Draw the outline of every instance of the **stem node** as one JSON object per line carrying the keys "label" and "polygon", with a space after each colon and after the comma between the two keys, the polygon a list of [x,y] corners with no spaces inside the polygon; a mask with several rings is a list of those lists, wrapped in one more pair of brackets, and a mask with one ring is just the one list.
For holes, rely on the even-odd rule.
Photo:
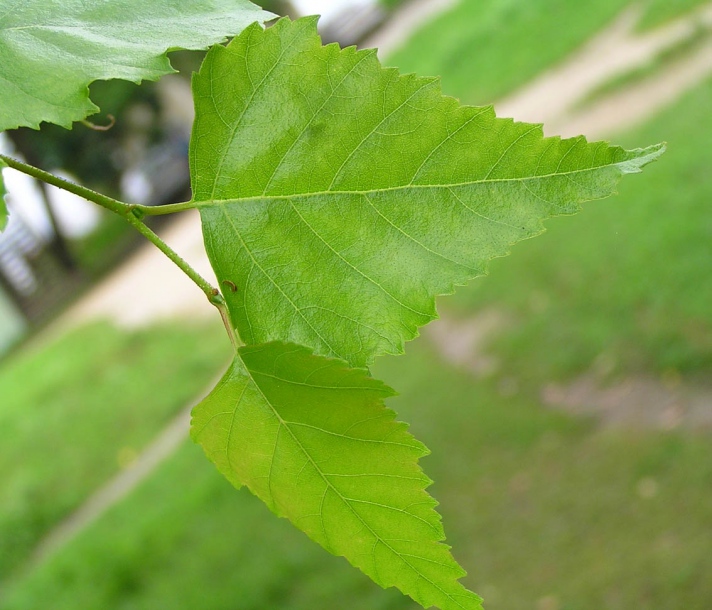
{"label": "stem node", "polygon": [[144,218],[145,214],[144,210],[139,207],[135,205],[129,205],[128,208],[128,212],[133,215],[136,219],[141,220]]}

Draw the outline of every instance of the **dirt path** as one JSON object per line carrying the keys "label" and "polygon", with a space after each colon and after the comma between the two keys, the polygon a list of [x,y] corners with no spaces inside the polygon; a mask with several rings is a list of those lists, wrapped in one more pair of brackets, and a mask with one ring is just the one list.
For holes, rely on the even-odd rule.
{"label": "dirt path", "polygon": [[683,384],[678,376],[673,374],[660,378],[636,376],[613,384],[604,384],[593,374],[586,374],[568,384],[549,384],[542,389],[541,397],[544,404],[570,414],[594,417],[606,426],[668,430],[683,428],[696,431],[712,429],[712,384]]}
{"label": "dirt path", "polygon": [[644,123],[651,119],[660,111],[676,102],[688,91],[712,75],[712,39],[687,55],[671,63],[655,74],[634,85],[600,99],[590,107],[564,114],[561,118],[550,121],[546,131],[568,137],[584,133],[591,139],[602,139]]}
{"label": "dirt path", "polygon": [[[712,3],[658,28],[641,33],[635,30],[641,15],[641,8],[636,6],[623,12],[608,28],[596,36],[565,61],[547,71],[519,91],[495,104],[499,116],[513,117],[517,120],[544,124],[546,133],[552,135],[576,135],[580,133],[603,132],[605,136],[619,128],[638,124],[700,82],[712,72],[709,45],[697,53],[681,58],[672,69],[660,71],[643,83],[635,83],[607,99],[600,100],[579,112],[575,110],[578,105],[603,85],[633,71],[652,65],[657,58],[697,35],[701,31],[712,33]],[[619,116],[614,118],[607,116],[612,113]],[[676,74],[682,70],[686,75]]]}
{"label": "dirt path", "polygon": [[186,432],[189,428],[191,405],[180,412],[142,452],[138,458],[127,468],[112,478],[103,486],[97,490],[75,511],[48,534],[35,549],[27,567],[31,569],[43,561],[93,523],[110,508],[122,500],[145,479],[166,459],[172,455],[186,439]]}
{"label": "dirt path", "polygon": [[[635,13],[629,11],[571,58],[496,106],[500,116],[514,116],[517,120],[546,121],[554,133],[580,132],[598,135],[644,120],[661,107],[672,102],[712,72],[712,49],[705,47],[651,78],[597,103],[584,111],[575,113],[571,109],[603,83],[631,69],[642,66],[695,32],[693,23],[705,23],[712,27],[712,5],[692,17],[682,19],[642,36],[633,32]],[[47,332],[58,333],[97,318],[107,318],[124,327],[145,326],[162,319],[215,315],[200,291],[152,246],[148,244],[132,256],[130,260],[57,321]],[[139,457],[133,467],[108,482],[38,546],[34,558],[37,563],[57,550],[123,498],[153,471],[160,462],[172,454],[186,437],[190,408],[185,408]],[[447,361],[481,375],[492,371],[497,363],[483,351],[486,340],[501,325],[501,315],[486,312],[467,321],[442,319],[427,327],[425,332]],[[638,398],[655,394],[658,386],[629,384],[626,392],[607,391],[581,381],[577,387],[549,387],[544,390],[544,400],[568,409],[583,411],[605,404],[610,412],[619,411],[621,402],[610,397],[623,395],[628,403],[641,404]],[[417,0],[402,8],[393,21],[398,26],[387,25],[362,46],[380,46],[382,56],[394,51],[423,23],[456,4],[457,0]],[[205,277],[214,278],[204,251],[197,213],[185,213],[162,236]],[[712,403],[710,395],[694,391],[692,402],[666,401],[658,421],[690,420],[688,413],[702,413],[696,405]],[[625,121],[612,122],[611,114],[625,117]]]}
{"label": "dirt path", "polygon": [[429,21],[459,4],[463,0],[413,0],[398,7],[393,14],[385,24],[365,40],[358,44],[359,48],[377,48],[379,57],[382,60],[392,54],[406,43],[414,33]]}
{"label": "dirt path", "polygon": [[[127,261],[79,302],[71,308],[50,327],[49,332],[61,332],[95,319],[108,319],[123,328],[134,328],[147,326],[166,319],[193,319],[216,315],[214,309],[207,301],[203,293],[170,261],[149,242],[133,253]],[[180,214],[160,236],[204,277],[214,283],[215,278],[205,252],[198,213],[192,210]]]}

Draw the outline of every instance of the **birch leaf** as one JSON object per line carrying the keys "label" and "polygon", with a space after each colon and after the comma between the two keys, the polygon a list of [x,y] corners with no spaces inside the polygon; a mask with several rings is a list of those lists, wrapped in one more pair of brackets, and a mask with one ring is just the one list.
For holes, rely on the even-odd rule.
{"label": "birch leaf", "polygon": [[312,347],[317,354],[340,357],[354,366],[367,366],[376,355],[402,353],[404,342],[417,336],[418,328],[436,318],[435,298],[486,272],[488,260],[507,254],[514,243],[541,233],[547,217],[577,212],[581,202],[611,195],[622,174],[635,173],[662,153],[662,145],[628,151],[601,142],[590,144],[582,137],[567,140],[544,138],[540,127],[496,118],[492,108],[467,107],[441,94],[438,79],[405,75],[381,67],[374,51],[321,45],[313,17],[292,22],[284,18],[267,31],[253,25],[226,47],[212,48],[193,84],[196,114],[190,154],[194,205],[201,210],[207,252],[225,292],[234,325],[248,345],[283,340]]}
{"label": "birch leaf", "polygon": [[0,0],[0,131],[25,126],[37,128],[43,120],[70,128],[71,123],[99,111],[89,98],[88,84],[96,80],[121,79],[138,83],[144,80],[155,80],[173,71],[165,52],[176,49],[203,49],[241,31],[251,23],[274,17],[246,0],[118,0],[95,2],[75,0]]}
{"label": "birch leaf", "polygon": [[482,600],[457,582],[465,574],[442,542],[444,535],[435,500],[424,490],[432,482],[422,473],[417,460],[429,451],[408,433],[405,424],[394,421],[395,414],[383,406],[383,399],[393,394],[392,390],[369,376],[364,370],[351,369],[342,361],[314,356],[307,348],[281,343],[240,348],[232,366],[213,392],[193,410],[192,435],[223,474],[236,485],[244,484],[279,516],[285,517],[333,554],[343,556],[383,587],[395,586],[426,608],[434,605],[443,610],[480,610]]}

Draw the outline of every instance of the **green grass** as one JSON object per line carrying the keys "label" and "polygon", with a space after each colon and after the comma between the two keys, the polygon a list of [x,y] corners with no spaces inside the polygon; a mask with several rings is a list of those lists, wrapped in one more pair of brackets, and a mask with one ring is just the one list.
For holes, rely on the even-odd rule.
{"label": "green grass", "polygon": [[598,102],[604,97],[621,92],[622,90],[640,85],[649,79],[654,78],[663,70],[669,70],[677,62],[682,61],[700,51],[709,43],[711,39],[709,28],[700,27],[695,30],[692,36],[681,41],[673,47],[662,52],[651,62],[623,73],[607,81],[600,86],[594,89],[582,100],[575,105],[575,109],[580,110]]}
{"label": "green grass", "polygon": [[47,346],[37,347],[5,361],[0,368],[0,485],[0,575],[5,575],[22,564],[33,547],[48,530],[78,505],[147,443],[175,413],[206,387],[229,356],[229,343],[220,336],[220,328],[212,326],[167,326],[126,334],[107,324],[98,324],[74,331]]}
{"label": "green grass", "polygon": [[422,75],[441,75],[443,92],[460,98],[463,103],[489,104],[515,89],[570,53],[596,32],[605,26],[628,4],[628,0],[600,0],[596,2],[572,2],[568,0],[483,0],[479,2],[464,1],[417,32],[403,48],[387,59],[386,64],[397,66],[404,72],[415,72]]}
{"label": "green grass", "polygon": [[1,607],[5,609],[42,607],[51,600],[52,610],[125,608],[142,609],[169,608],[173,610],[203,608],[214,610],[285,608],[330,608],[388,610],[411,607],[393,592],[385,595],[366,578],[311,544],[288,523],[273,516],[264,505],[246,491],[238,492],[221,477],[196,446],[186,444],[183,449],[134,495],[84,534],[64,552],[16,589]]}
{"label": "green grass", "polygon": [[[400,68],[402,72],[415,72],[421,75],[441,75],[443,92],[469,104],[490,104],[503,97],[567,56],[612,21],[624,9],[631,4],[631,0],[599,0],[595,2],[572,2],[568,0],[482,0],[477,2],[466,0],[431,22],[414,35],[403,48],[387,59],[386,63]],[[684,13],[705,0],[651,0],[640,27],[651,27]]]}
{"label": "green grass", "polygon": [[672,19],[679,17],[705,4],[709,4],[709,0],[648,0],[648,9],[640,24],[642,28],[654,27]]}
{"label": "green grass", "polygon": [[387,8],[394,8],[400,5],[405,3],[407,0],[379,0],[379,3]]}
{"label": "green grass", "polygon": [[[436,495],[457,557],[471,570],[466,583],[486,596],[488,610],[530,610],[554,596],[560,610],[707,610],[712,593],[709,522],[712,518],[712,450],[707,438],[672,434],[603,433],[590,423],[547,412],[522,395],[503,399],[493,383],[480,383],[439,363],[427,344],[421,341],[404,357],[382,361],[376,370],[403,393],[391,403],[413,426],[412,431],[434,450],[423,464],[436,483],[430,490]],[[192,445],[186,447],[132,495],[24,581],[9,591],[3,610],[21,610],[50,606],[54,609],[182,609],[296,610],[327,609],[414,610],[415,606],[393,590],[382,591],[341,559],[329,556],[283,520],[279,520],[245,490],[234,491]],[[642,481],[652,482],[658,494],[645,498],[638,491]]]}
{"label": "green grass", "polygon": [[619,373],[663,373],[669,369],[708,378],[712,362],[712,279],[709,266],[712,259],[712,183],[709,179],[712,156],[709,141],[712,123],[708,110],[712,101],[712,82],[707,83],[652,121],[649,126],[618,139],[628,145],[646,145],[667,139],[668,151],[659,162],[621,183],[619,197],[587,204],[578,216],[549,221],[547,234],[514,247],[513,256],[492,262],[490,276],[475,283],[446,305],[461,312],[490,307],[506,312],[511,320],[495,344],[505,368],[537,383],[547,379],[569,377],[603,361]]}

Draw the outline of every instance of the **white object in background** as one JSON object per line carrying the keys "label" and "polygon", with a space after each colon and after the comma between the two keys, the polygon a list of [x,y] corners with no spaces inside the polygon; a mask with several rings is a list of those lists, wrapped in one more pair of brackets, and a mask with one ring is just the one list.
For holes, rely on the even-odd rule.
{"label": "white object in background", "polygon": [[291,3],[300,15],[321,15],[320,24],[323,27],[329,25],[331,21],[346,9],[369,6],[376,4],[375,0],[291,0]]}
{"label": "white object in background", "polygon": [[27,324],[24,319],[16,308],[4,294],[0,290],[0,355],[4,354],[7,350],[23,336],[27,328]]}
{"label": "white object in background", "polygon": [[[76,195],[53,186],[49,186],[47,190],[48,199],[62,235],[74,239],[84,237],[94,231],[99,223],[101,211],[98,206]],[[70,181],[75,181],[74,177],[64,171],[58,170],[51,173]]]}
{"label": "white object in background", "polygon": [[[42,200],[42,193],[37,182],[30,176],[6,167],[3,171],[3,177],[8,194],[8,200],[10,207],[10,215],[18,214],[36,236],[46,241],[52,238],[53,230]],[[48,187],[49,201],[63,235],[72,238],[83,237],[95,229],[99,221],[100,213],[96,206],[77,196],[54,187]],[[16,154],[4,134],[0,133],[0,152],[12,156]],[[57,170],[55,174],[66,179],[72,180],[72,176]]]}
{"label": "white object in background", "polygon": [[[40,190],[34,179],[22,173],[6,167],[2,172],[5,185],[8,192],[7,198],[10,214],[10,223],[13,214],[18,214],[34,234],[45,241],[51,238],[53,233],[51,223],[45,211]],[[0,132],[0,152],[14,157],[15,153],[4,134]]]}

